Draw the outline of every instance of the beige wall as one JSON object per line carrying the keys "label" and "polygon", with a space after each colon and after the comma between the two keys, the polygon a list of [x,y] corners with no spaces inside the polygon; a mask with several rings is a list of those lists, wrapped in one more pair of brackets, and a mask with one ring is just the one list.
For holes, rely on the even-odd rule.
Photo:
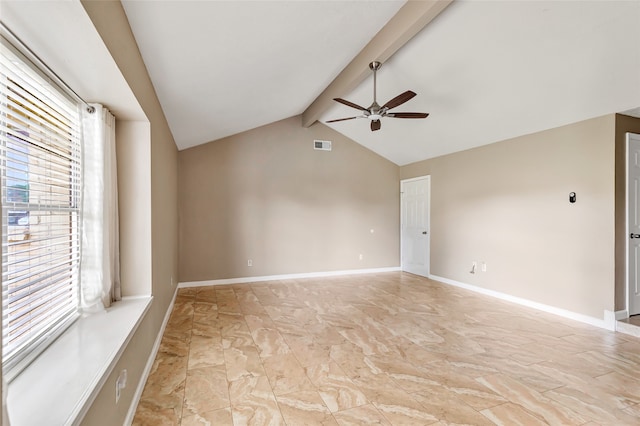
{"label": "beige wall", "polygon": [[[185,151],[179,152],[180,260],[179,276],[181,282],[197,281],[256,276],[399,266],[399,195],[398,166],[359,145],[320,123],[305,129],[300,124],[300,117],[294,117]],[[313,150],[313,139],[331,140],[334,144],[331,152]],[[253,267],[247,267],[247,259],[253,260]]]}
{"label": "beige wall", "polygon": [[[438,276],[523,298],[597,318],[603,318],[603,311],[614,309],[614,147],[615,115],[610,115],[401,167],[401,179],[431,174],[431,273]],[[487,262],[487,272],[469,273],[473,261]],[[577,203],[571,204],[568,200],[570,192],[577,192]]]}
{"label": "beige wall", "polygon": [[628,132],[640,134],[640,118],[636,118],[623,115],[616,115],[615,139],[616,171],[615,177],[616,199],[616,244],[615,248],[616,262],[615,311],[621,311],[626,309],[626,275],[627,271],[626,252],[626,244],[627,240],[626,227],[626,208],[625,204],[626,196],[626,133]]}
{"label": "beige wall", "polygon": [[118,190],[120,237],[119,245],[120,249],[121,282],[124,283],[123,289],[123,296],[131,296],[148,295],[152,293],[151,204],[151,162],[150,123],[118,120],[116,124],[116,150],[119,186]]}
{"label": "beige wall", "polygon": [[[84,7],[148,118],[150,124],[134,123],[117,123],[122,127],[121,134],[126,135],[133,146],[118,146],[119,151],[136,156],[142,163],[135,167],[130,164],[123,176],[119,176],[119,186],[128,188],[121,198],[120,210],[126,212],[122,218],[125,222],[124,229],[136,229],[135,222],[142,228],[137,236],[142,240],[138,246],[133,238],[125,238],[124,244],[133,250],[137,247],[146,246],[150,253],[122,253],[124,295],[148,293],[149,285],[154,299],[150,310],[127,346],[83,421],[86,425],[122,425],[133,398],[134,394],[176,288],[171,282],[173,277],[177,283],[178,260],[177,161],[177,149],[134,39],[120,1],[82,1]],[[114,391],[116,378],[120,371],[126,368],[128,372],[128,383],[121,396],[119,403],[115,404]],[[127,283],[124,278],[141,276],[145,283]],[[127,167],[127,161],[123,159],[122,167]],[[139,264],[137,259],[144,259]]]}

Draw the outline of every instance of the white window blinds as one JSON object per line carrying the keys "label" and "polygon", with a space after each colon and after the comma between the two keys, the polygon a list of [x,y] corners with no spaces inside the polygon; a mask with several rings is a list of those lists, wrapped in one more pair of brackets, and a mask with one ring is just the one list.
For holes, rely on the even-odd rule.
{"label": "white window blinds", "polygon": [[0,151],[2,194],[2,292],[3,366],[11,368],[28,355],[33,356],[77,316],[78,301],[79,260],[80,152],[80,118],[78,104],[71,100],[26,63],[13,49],[3,43],[0,68]]}

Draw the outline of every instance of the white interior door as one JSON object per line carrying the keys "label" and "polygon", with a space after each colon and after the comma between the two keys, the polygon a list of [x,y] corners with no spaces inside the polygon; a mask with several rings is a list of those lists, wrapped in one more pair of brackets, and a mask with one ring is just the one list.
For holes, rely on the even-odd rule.
{"label": "white interior door", "polygon": [[629,315],[633,315],[640,314],[640,200],[640,135],[627,133],[627,157],[628,165],[627,170],[628,174],[627,183],[627,198],[628,268],[628,309]]}
{"label": "white interior door", "polygon": [[429,276],[429,247],[430,243],[429,216],[430,186],[430,176],[401,181],[401,262],[402,270],[408,272],[427,277]]}

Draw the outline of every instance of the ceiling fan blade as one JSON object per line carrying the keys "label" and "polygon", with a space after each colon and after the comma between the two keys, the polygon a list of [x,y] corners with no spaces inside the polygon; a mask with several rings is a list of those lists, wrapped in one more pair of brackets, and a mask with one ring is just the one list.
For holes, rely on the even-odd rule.
{"label": "ceiling fan blade", "polygon": [[385,115],[386,117],[399,118],[411,118],[416,119],[421,118],[425,118],[429,115],[428,113],[406,112],[397,112],[393,113],[388,113]]}
{"label": "ceiling fan blade", "polygon": [[367,109],[361,106],[341,98],[334,98],[333,100],[343,104],[362,111],[368,111]]}
{"label": "ceiling fan blade", "polygon": [[343,118],[331,120],[326,121],[326,123],[338,122],[341,121],[350,120],[360,118],[362,117],[356,116],[354,117]]}
{"label": "ceiling fan blade", "polygon": [[371,123],[371,129],[372,131],[376,131],[380,129],[381,127],[381,121],[379,120],[372,120]]}
{"label": "ceiling fan blade", "polygon": [[388,110],[396,107],[406,102],[416,96],[415,92],[409,90],[401,94],[390,100],[384,105],[382,106],[383,110],[385,108]]}

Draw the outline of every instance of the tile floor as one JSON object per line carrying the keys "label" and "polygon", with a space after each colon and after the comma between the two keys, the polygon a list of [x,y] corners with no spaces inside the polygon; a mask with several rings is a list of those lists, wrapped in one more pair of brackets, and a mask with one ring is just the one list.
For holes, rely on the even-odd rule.
{"label": "tile floor", "polygon": [[610,332],[404,273],[381,274],[180,289],[161,346],[137,409],[133,425],[430,425],[462,424],[481,425],[640,425],[640,338]]}

